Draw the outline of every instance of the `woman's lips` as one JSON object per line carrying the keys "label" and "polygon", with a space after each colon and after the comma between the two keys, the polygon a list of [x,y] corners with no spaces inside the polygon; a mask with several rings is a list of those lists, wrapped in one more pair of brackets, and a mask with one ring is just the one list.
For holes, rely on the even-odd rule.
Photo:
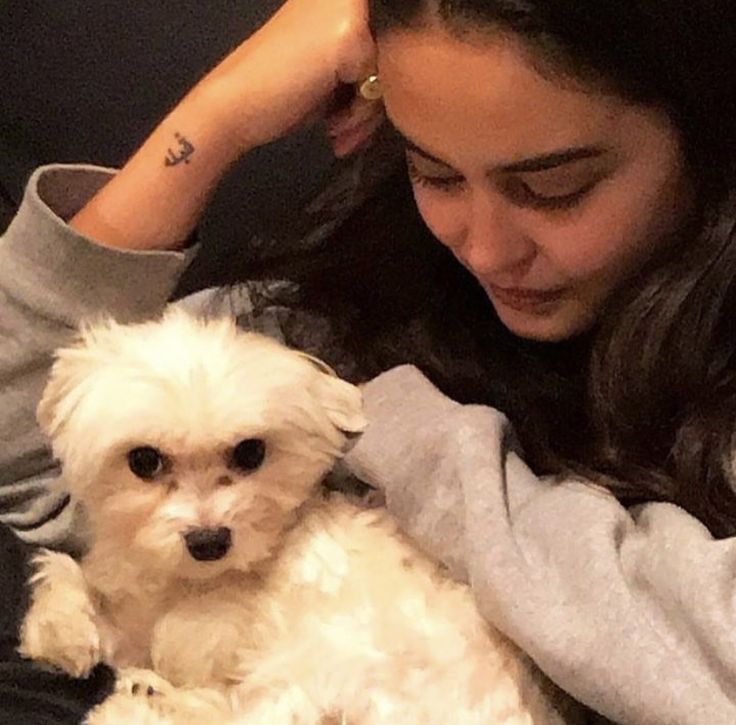
{"label": "woman's lips", "polygon": [[566,292],[566,288],[557,288],[546,290],[540,290],[525,288],[503,288],[492,285],[488,285],[487,289],[493,299],[512,309],[523,312],[543,312],[557,303],[563,298]]}

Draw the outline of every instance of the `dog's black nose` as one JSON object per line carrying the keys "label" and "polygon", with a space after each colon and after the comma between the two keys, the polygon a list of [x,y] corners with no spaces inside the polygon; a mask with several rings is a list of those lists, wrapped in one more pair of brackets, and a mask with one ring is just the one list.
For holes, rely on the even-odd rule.
{"label": "dog's black nose", "polygon": [[214,561],[223,558],[227,553],[231,546],[231,530],[225,527],[213,529],[197,529],[189,531],[184,537],[185,542],[188,549],[193,558],[199,561]]}

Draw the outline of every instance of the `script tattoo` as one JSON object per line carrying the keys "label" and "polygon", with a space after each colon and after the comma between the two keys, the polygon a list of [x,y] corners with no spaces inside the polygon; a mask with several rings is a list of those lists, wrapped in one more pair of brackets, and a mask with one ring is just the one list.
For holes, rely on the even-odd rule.
{"label": "script tattoo", "polygon": [[195,150],[193,144],[181,134],[176,131],[175,138],[177,139],[179,147],[178,152],[169,148],[164,162],[166,166],[175,166],[183,162],[187,164],[190,162],[190,158]]}

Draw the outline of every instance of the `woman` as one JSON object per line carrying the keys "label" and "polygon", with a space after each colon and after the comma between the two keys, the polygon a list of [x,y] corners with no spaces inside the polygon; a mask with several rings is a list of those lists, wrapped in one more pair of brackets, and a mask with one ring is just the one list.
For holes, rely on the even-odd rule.
{"label": "woman", "polygon": [[[626,723],[732,723],[736,718],[731,594],[733,541],[736,520],[731,459],[732,283],[734,270],[734,7],[676,0],[631,3],[510,0],[371,0],[369,11],[357,0],[290,0],[273,19],[193,89],[113,180],[102,171],[49,169],[32,179],[24,206],[0,247],[0,308],[11,345],[3,345],[0,372],[9,401],[0,453],[8,502],[22,500],[28,513],[7,502],[8,520],[30,541],[48,541],[74,530],[69,502],[36,494],[53,472],[31,418],[49,354],[81,317],[106,311],[126,320],[156,314],[192,252],[183,250],[210,191],[235,157],[296,127],[321,108],[330,107],[330,131],[338,155],[363,146],[385,112],[406,154],[416,206],[439,246],[407,208],[407,187],[394,180],[347,220],[317,263],[299,265],[296,301],[312,320],[327,315],[340,351],[321,350],[324,357],[352,356],[355,377],[368,377],[401,362],[415,362],[450,398],[443,396],[415,367],[399,366],[371,380],[364,389],[371,427],[347,459],[355,474],[385,491],[388,505],[410,534],[473,587],[481,611],[526,649],[559,684],[604,716]],[[360,84],[377,70],[384,104],[357,95],[342,105],[344,84]],[[294,345],[305,341],[304,326],[288,316],[283,330]],[[502,415],[477,403],[493,405],[512,419],[524,454]]]}

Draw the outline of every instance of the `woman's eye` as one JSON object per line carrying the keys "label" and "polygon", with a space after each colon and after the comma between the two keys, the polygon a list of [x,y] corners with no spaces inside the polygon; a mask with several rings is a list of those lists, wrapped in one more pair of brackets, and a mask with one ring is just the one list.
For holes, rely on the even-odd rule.
{"label": "woman's eye", "polygon": [[464,182],[464,178],[460,175],[443,173],[430,173],[422,172],[411,159],[407,157],[407,167],[410,180],[415,184],[428,187],[442,191],[453,191],[459,189]]}
{"label": "woman's eye", "polygon": [[155,448],[150,446],[143,446],[132,449],[127,455],[128,465],[132,473],[144,480],[151,480],[164,471],[165,463],[165,458],[163,454]]}
{"label": "woman's eye", "polygon": [[266,448],[265,442],[261,439],[255,438],[245,439],[238,443],[232,451],[231,458],[231,465],[236,468],[244,472],[251,472],[259,468],[262,464],[265,458]]}
{"label": "woman's eye", "polygon": [[416,184],[444,191],[454,190],[460,187],[463,181],[462,177],[425,176],[416,174],[411,176],[411,181]]}
{"label": "woman's eye", "polygon": [[518,205],[532,208],[554,210],[565,210],[570,209],[583,200],[586,196],[598,183],[597,179],[578,186],[571,191],[561,191],[556,193],[542,192],[535,189],[527,183],[520,179],[514,179],[507,183],[504,190],[508,198]]}

